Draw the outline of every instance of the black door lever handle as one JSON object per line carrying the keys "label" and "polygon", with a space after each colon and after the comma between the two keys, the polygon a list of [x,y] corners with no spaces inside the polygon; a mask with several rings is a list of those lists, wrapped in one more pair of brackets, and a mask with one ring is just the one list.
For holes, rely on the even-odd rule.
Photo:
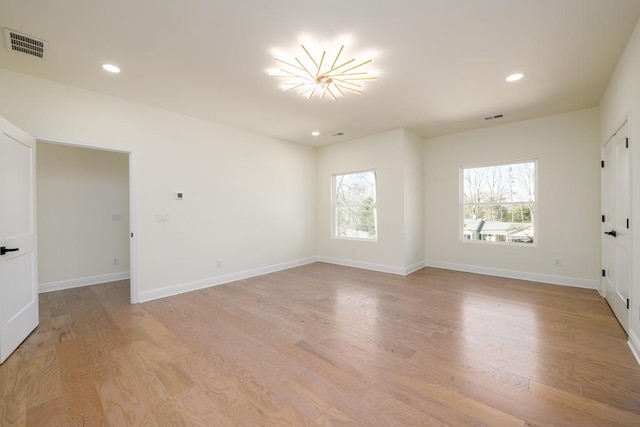
{"label": "black door lever handle", "polygon": [[8,252],[12,252],[17,251],[20,249],[18,248],[9,248],[9,249],[3,246],[4,247],[0,247],[0,255],[4,255]]}
{"label": "black door lever handle", "polygon": [[609,235],[613,237],[616,237],[617,236],[617,232],[614,230],[608,232],[604,232],[604,234]]}

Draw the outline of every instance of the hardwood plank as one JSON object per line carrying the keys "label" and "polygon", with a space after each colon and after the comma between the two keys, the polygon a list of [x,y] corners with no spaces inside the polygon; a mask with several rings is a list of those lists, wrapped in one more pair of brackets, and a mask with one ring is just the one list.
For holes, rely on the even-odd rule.
{"label": "hardwood plank", "polygon": [[100,397],[101,403],[103,409],[109,425],[117,426],[158,425],[158,420],[154,416],[147,408],[143,399],[143,395],[136,383],[132,383],[125,373],[108,379],[102,383],[97,385],[97,390]]}
{"label": "hardwood plank", "polygon": [[71,425],[88,425],[99,426],[106,425],[106,421],[91,373],[91,359],[87,349],[80,340],[62,341],[57,344],[58,360],[62,388],[65,399],[65,411],[67,423]]}
{"label": "hardwood plank", "polygon": [[62,389],[58,365],[57,354],[54,347],[41,348],[32,350],[29,366],[29,379],[26,391],[27,395],[28,408],[35,406],[41,405],[47,402],[58,398],[62,396]]}
{"label": "hardwood plank", "polygon": [[65,418],[65,404],[64,397],[59,397],[36,406],[32,406],[27,410],[26,423],[27,426],[57,427],[63,427],[67,425]]}
{"label": "hardwood plank", "polygon": [[0,425],[15,426],[25,425],[26,421],[27,401],[26,397],[27,393],[26,389],[28,381],[28,354],[26,348],[18,348],[0,367]]}
{"label": "hardwood plank", "polygon": [[207,393],[203,391],[200,386],[195,386],[186,390],[176,397],[177,406],[180,408],[181,412],[185,414],[187,420],[191,425],[198,426],[205,426],[209,425],[222,427],[235,425],[233,421],[222,413],[215,409],[215,403]]}

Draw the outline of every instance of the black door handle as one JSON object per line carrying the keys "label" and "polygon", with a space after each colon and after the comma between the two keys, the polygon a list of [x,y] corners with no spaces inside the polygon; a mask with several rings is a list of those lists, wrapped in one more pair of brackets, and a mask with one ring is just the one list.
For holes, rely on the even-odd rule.
{"label": "black door handle", "polygon": [[604,234],[609,235],[613,237],[616,237],[617,236],[617,232],[614,230],[613,230],[609,232],[604,232]]}
{"label": "black door handle", "polygon": [[3,246],[4,247],[0,247],[0,255],[4,255],[8,252],[12,252],[17,251],[20,249],[18,248],[13,248],[7,249],[7,248]]}

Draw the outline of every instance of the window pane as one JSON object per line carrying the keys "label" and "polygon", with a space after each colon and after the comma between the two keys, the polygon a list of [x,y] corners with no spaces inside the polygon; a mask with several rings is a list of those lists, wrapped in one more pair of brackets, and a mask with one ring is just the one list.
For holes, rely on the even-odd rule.
{"label": "window pane", "polygon": [[359,173],[344,175],[336,175],[336,200],[338,205],[357,205],[362,203],[362,201],[368,198],[374,201],[375,195],[375,174],[372,172],[362,172],[364,173]]}
{"label": "window pane", "polygon": [[474,168],[467,168],[463,170],[463,199],[464,203],[531,202],[535,199],[535,162],[513,164]]}
{"label": "window pane", "polygon": [[534,243],[534,231],[533,216],[534,212],[532,204],[510,204],[506,205],[465,205],[464,210],[463,235],[464,239],[505,242],[528,243]]}
{"label": "window pane", "polygon": [[462,193],[463,238],[467,240],[477,240],[501,242],[534,243],[534,224],[536,168],[536,162],[523,162],[519,163],[473,168],[465,168],[462,172]]}
{"label": "window pane", "polygon": [[375,172],[371,171],[334,176],[334,206],[335,236],[349,238],[376,239],[376,177]]}
{"label": "window pane", "polygon": [[338,207],[336,211],[337,219],[337,237],[363,238],[370,239],[376,236],[375,224],[373,206],[366,207],[364,206],[352,206],[348,207]]}

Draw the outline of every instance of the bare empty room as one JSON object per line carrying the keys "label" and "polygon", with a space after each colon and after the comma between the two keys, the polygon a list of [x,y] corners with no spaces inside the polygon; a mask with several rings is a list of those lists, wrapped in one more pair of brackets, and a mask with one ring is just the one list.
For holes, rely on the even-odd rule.
{"label": "bare empty room", "polygon": [[287,0],[235,2],[69,1],[62,3],[37,1],[0,3],[0,22],[5,40],[0,52],[0,426],[194,425],[337,426],[489,425],[494,426],[640,426],[640,229],[640,151],[636,146],[640,116],[640,0],[454,0],[306,3]]}

